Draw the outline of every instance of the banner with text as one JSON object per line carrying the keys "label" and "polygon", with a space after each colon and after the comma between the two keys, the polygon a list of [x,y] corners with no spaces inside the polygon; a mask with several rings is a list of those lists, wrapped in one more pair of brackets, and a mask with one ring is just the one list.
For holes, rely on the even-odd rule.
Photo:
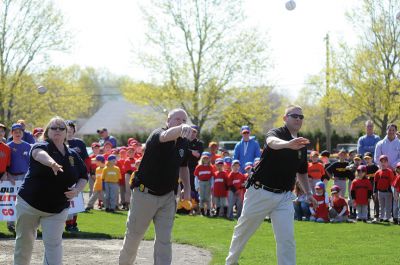
{"label": "banner with text", "polygon": [[[16,181],[14,186],[10,181],[4,181],[0,183],[0,221],[16,221],[16,211],[15,206],[17,195],[19,189],[22,184],[22,181]],[[81,192],[78,196],[73,199],[70,203],[69,214],[74,214],[79,212],[83,212],[85,208],[84,205],[83,195]]]}

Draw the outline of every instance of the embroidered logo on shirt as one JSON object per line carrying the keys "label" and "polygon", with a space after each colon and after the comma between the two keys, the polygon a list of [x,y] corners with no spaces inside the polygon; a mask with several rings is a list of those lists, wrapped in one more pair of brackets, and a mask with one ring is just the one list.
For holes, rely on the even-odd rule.
{"label": "embroidered logo on shirt", "polygon": [[181,158],[182,158],[184,154],[184,150],[183,149],[179,149],[179,154]]}
{"label": "embroidered logo on shirt", "polygon": [[69,161],[71,166],[74,166],[74,157],[73,156],[69,156]]}

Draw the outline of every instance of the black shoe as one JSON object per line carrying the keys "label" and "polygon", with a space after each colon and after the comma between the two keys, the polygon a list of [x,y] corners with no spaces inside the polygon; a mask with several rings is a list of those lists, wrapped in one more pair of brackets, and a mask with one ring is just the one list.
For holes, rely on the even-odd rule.
{"label": "black shoe", "polygon": [[7,228],[9,232],[14,233],[15,233],[15,225],[11,224],[13,225],[8,225]]}
{"label": "black shoe", "polygon": [[105,210],[106,212],[110,212],[110,208],[106,208]]}
{"label": "black shoe", "polygon": [[383,222],[388,223],[389,223],[389,220],[388,219],[384,219]]}
{"label": "black shoe", "polygon": [[94,208],[92,207],[87,207],[86,206],[85,211],[88,212]]}
{"label": "black shoe", "polygon": [[72,225],[66,225],[65,227],[65,231],[68,232],[72,232]]}
{"label": "black shoe", "polygon": [[78,227],[76,226],[72,226],[70,232],[79,232],[80,231]]}

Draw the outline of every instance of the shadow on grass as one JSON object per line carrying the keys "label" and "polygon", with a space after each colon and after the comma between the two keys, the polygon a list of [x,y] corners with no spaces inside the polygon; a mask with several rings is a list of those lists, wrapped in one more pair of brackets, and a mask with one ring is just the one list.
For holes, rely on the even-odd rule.
{"label": "shadow on grass", "polygon": [[[79,231],[81,232],[63,232],[63,239],[72,238],[91,239],[123,239],[123,237],[113,236],[103,233],[98,233]],[[0,232],[0,239],[14,239],[15,237],[16,236],[11,233],[4,233]],[[38,231],[37,236],[38,240],[42,238],[42,234],[41,231]]]}

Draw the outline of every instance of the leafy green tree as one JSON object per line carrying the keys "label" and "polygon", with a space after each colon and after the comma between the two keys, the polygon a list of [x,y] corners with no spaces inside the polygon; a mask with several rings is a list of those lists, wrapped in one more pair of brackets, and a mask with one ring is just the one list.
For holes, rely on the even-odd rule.
{"label": "leafy green tree", "polygon": [[371,119],[377,126],[380,130],[380,135],[385,135],[386,125],[398,120],[400,113],[400,84],[399,80],[400,76],[400,69],[399,65],[400,53],[400,24],[396,19],[396,14],[399,10],[400,4],[400,0],[363,0],[363,5],[347,15],[360,34],[359,43],[355,48],[351,48],[347,45],[343,44],[341,56],[337,58],[337,66],[340,82],[341,97],[348,108],[348,112],[354,121],[358,121],[362,119]]}
{"label": "leafy green tree", "polygon": [[219,107],[229,93],[229,88],[235,86],[261,84],[269,63],[266,43],[262,34],[254,29],[250,29],[243,26],[245,18],[241,0],[222,1],[212,0],[195,0],[191,1],[175,0],[153,0],[142,8],[148,27],[146,44],[149,49],[143,51],[141,60],[146,68],[150,70],[155,78],[157,86],[146,87],[140,86],[124,87],[123,92],[128,98],[136,102],[150,106],[159,111],[169,110],[174,107],[180,107],[186,110],[191,121],[201,127],[209,120],[216,118],[219,114]]}
{"label": "leafy green tree", "polygon": [[24,84],[23,82],[29,80],[30,71],[32,73],[33,66],[38,67],[41,62],[45,61],[46,56],[50,51],[61,50],[68,48],[70,38],[68,33],[64,28],[64,24],[63,17],[60,11],[55,8],[53,1],[47,0],[3,0],[0,4],[0,121],[4,123],[8,123],[12,122],[13,112],[16,108],[18,93],[23,89],[33,88],[30,83]]}

